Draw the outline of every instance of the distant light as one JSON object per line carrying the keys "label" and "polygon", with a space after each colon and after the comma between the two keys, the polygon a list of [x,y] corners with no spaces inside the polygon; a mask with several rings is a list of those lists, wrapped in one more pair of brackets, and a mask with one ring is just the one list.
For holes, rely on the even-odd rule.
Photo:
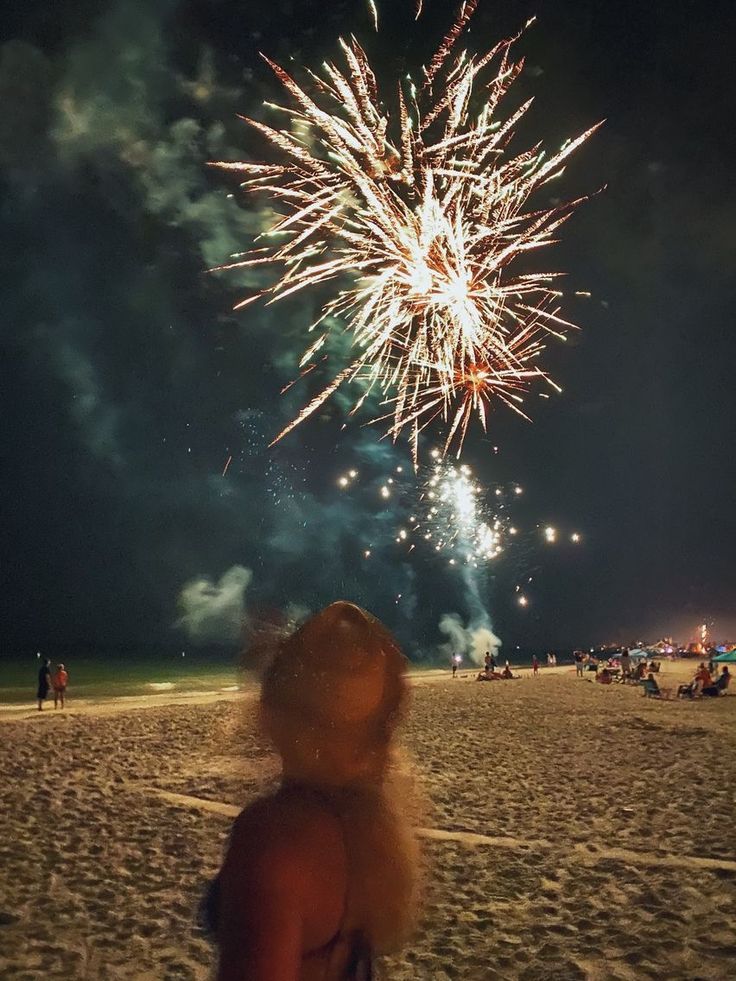
{"label": "distant light", "polygon": [[358,475],[357,471],[352,469],[349,473],[350,478],[355,479]]}
{"label": "distant light", "polygon": [[396,471],[398,473],[403,473],[403,467],[401,466],[397,466]]}
{"label": "distant light", "polygon": [[386,486],[384,485],[381,489],[381,496],[385,499],[386,499],[390,498],[391,494],[390,489]]}
{"label": "distant light", "polygon": [[181,652],[181,657],[185,657],[186,656],[186,652]]}
{"label": "distant light", "polygon": [[556,530],[552,526],[547,526],[544,531],[545,538],[548,543],[555,543],[556,541],[557,534]]}
{"label": "distant light", "polygon": [[529,601],[526,596],[523,595],[519,596],[518,601],[519,605],[523,607],[527,607],[529,603]]}
{"label": "distant light", "polygon": [[347,477],[344,476],[340,478],[338,482],[340,487],[347,487],[349,482]]}
{"label": "distant light", "polygon": [[571,535],[571,541],[574,543],[579,543],[581,540],[581,535],[576,532]]}
{"label": "distant light", "polygon": [[515,527],[511,527],[509,530],[510,535],[514,536],[517,534],[517,530]]}
{"label": "distant light", "polygon": [[515,495],[519,495],[523,494],[523,488],[517,485],[514,489]]}
{"label": "distant light", "polygon": [[369,558],[371,555],[371,550],[366,550],[364,553],[365,558]]}

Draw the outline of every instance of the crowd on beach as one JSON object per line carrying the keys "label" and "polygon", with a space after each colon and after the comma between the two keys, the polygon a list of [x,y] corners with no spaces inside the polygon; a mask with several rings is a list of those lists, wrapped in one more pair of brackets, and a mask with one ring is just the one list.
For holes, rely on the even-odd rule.
{"label": "crowd on beach", "polygon": [[[661,688],[656,677],[661,669],[661,661],[653,659],[649,661],[644,657],[633,659],[628,648],[623,648],[620,653],[601,659],[582,651],[574,651],[574,658],[577,677],[584,677],[587,671],[595,672],[595,682],[606,685],[617,683],[643,686],[645,697],[666,698],[673,697],[668,689]],[[731,679],[730,671],[727,664],[723,664],[720,676],[717,671],[718,666],[715,661],[716,652],[711,650],[708,663],[701,662],[691,682],[679,686],[674,697],[686,698],[715,697],[726,693]]]}
{"label": "crowd on beach", "polygon": [[[709,662],[702,661],[690,682],[679,686],[674,696],[668,689],[660,687],[656,676],[660,674],[662,662],[654,657],[650,659],[638,652],[634,657],[628,648],[599,653],[576,650],[572,653],[577,678],[585,678],[590,672],[595,677],[586,679],[604,685],[619,684],[642,686],[647,697],[664,698],[676,697],[685,698],[716,697],[727,692],[732,675],[727,664],[723,664],[719,675],[715,649],[709,652]],[[483,667],[476,676],[476,681],[481,682],[512,680],[521,677],[514,674],[507,659],[502,670],[494,654],[487,650]],[[542,666],[539,658],[535,654],[531,661],[532,677],[538,677]],[[451,657],[452,677],[456,677],[461,657],[454,653]],[[558,667],[558,662],[556,653],[548,653],[546,657],[547,667]]]}
{"label": "crowd on beach", "polygon": [[50,659],[45,658],[39,670],[37,696],[38,710],[42,711],[44,703],[53,689],[54,697],[54,708],[64,709],[69,676],[64,664],[58,663],[52,675],[52,663]]}

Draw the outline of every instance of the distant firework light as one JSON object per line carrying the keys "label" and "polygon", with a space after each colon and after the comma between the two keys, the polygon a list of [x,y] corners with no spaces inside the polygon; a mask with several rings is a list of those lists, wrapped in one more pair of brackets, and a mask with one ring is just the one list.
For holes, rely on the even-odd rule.
{"label": "distant firework light", "polygon": [[[541,208],[529,204],[533,194],[562,174],[566,160],[595,132],[595,126],[549,155],[538,145],[521,153],[511,149],[512,136],[533,100],[503,116],[504,99],[523,69],[523,59],[512,61],[511,52],[517,37],[502,42],[480,57],[457,48],[479,0],[465,0],[453,26],[416,84],[408,77],[397,82],[392,99],[383,100],[366,52],[354,38],[340,42],[345,66],[328,63],[302,87],[279,66],[266,59],[290,97],[288,106],[270,106],[289,120],[282,129],[243,117],[272,146],[275,162],[218,162],[213,165],[239,174],[244,192],[268,196],[278,214],[251,250],[236,256],[219,270],[277,269],[277,280],[261,292],[243,298],[236,310],[263,297],[270,303],[330,284],[332,294],[308,331],[316,336],[300,360],[302,377],[319,367],[332,372],[331,380],[277,436],[277,442],[323,405],[341,386],[355,382],[361,386],[352,411],[357,412],[374,395],[382,407],[376,414],[394,440],[407,430],[416,463],[420,431],[435,423],[443,433],[442,454],[455,446],[459,455],[473,417],[486,429],[490,410],[500,402],[527,418],[523,397],[537,381],[552,383],[539,361],[549,337],[563,338],[572,324],[563,316],[558,272],[518,272],[517,261],[552,243],[579,200]],[[329,338],[347,329],[351,345],[347,362],[333,369]]]}
{"label": "distant firework light", "polygon": [[[568,542],[576,546],[583,540],[579,532],[563,533],[556,527],[538,522],[529,523],[517,519],[518,506],[525,490],[517,483],[499,483],[488,488],[483,485],[469,466],[443,458],[439,448],[430,452],[430,462],[421,465],[415,477],[411,465],[394,467],[383,473],[374,469],[351,468],[338,476],[335,482],[340,492],[358,496],[366,509],[373,506],[375,521],[366,523],[365,539],[361,546],[364,559],[370,560],[379,552],[393,549],[425,560],[432,555],[450,567],[472,570],[488,569],[505,556],[511,556],[526,586],[530,581],[521,571],[534,555],[536,564],[540,547]],[[528,597],[519,596],[519,605],[528,606]]]}

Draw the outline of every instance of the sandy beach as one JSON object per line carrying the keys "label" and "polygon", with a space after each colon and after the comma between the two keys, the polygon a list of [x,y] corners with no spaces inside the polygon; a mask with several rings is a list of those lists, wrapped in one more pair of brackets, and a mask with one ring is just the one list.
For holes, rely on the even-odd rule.
{"label": "sandy beach", "polygon": [[[736,843],[732,831],[736,802],[736,697],[690,702],[655,702],[633,687],[601,686],[577,678],[569,667],[508,683],[475,684],[469,671],[454,681],[445,672],[425,677],[416,685],[403,739],[430,805],[421,834],[429,869],[423,923],[412,947],[384,966],[385,976],[399,981],[440,979],[725,979],[733,976],[736,959]],[[195,921],[198,901],[218,865],[233,814],[277,779],[276,759],[254,730],[255,690],[244,692],[153,698],[75,706],[62,712],[4,712],[0,717],[0,814],[0,976],[4,979],[208,979],[214,952]],[[663,666],[662,685],[675,684],[695,669],[692,663]]]}

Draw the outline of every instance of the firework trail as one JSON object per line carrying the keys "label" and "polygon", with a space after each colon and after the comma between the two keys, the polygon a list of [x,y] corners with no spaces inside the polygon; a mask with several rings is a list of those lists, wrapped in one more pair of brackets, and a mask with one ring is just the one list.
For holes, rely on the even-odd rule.
{"label": "firework trail", "polygon": [[479,0],[467,0],[417,85],[407,78],[398,83],[389,112],[365,52],[355,38],[340,41],[344,66],[326,62],[320,75],[308,71],[305,87],[266,58],[289,97],[289,106],[271,106],[287,116],[287,126],[277,128],[243,117],[272,146],[275,162],[215,163],[240,175],[244,192],[268,195],[280,212],[256,246],[219,269],[272,267],[279,271],[275,282],[261,293],[243,298],[236,310],[264,296],[270,303],[331,283],[332,294],[310,330],[316,338],[300,360],[303,375],[327,362],[330,332],[347,329],[351,343],[349,360],[275,439],[282,439],[345,384],[358,381],[362,389],[352,412],[359,410],[372,393],[381,397],[388,434],[394,439],[408,429],[416,464],[419,432],[435,420],[445,431],[444,453],[455,444],[459,455],[472,418],[477,417],[485,430],[492,405],[501,401],[524,417],[523,396],[537,380],[551,381],[538,362],[550,334],[563,339],[570,324],[562,315],[556,272],[515,272],[516,260],[550,244],[579,201],[539,210],[529,205],[533,194],[562,173],[566,159],[597,129],[593,127],[548,157],[539,144],[521,153],[510,149],[513,134],[534,100],[503,116],[504,99],[524,66],[510,56],[518,35],[479,57],[458,49],[458,44]]}

